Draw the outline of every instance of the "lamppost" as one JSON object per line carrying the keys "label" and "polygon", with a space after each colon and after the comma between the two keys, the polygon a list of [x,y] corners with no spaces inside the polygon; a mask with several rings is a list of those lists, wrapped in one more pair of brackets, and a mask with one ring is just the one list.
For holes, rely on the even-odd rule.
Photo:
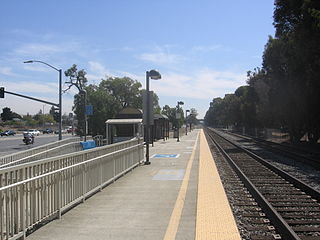
{"label": "lamppost", "polygon": [[35,63],[33,62],[41,63],[50,67],[55,70],[59,72],[59,140],[62,140],[62,69],[59,69],[45,62],[36,60],[30,60],[28,61],[23,62],[26,63]]}
{"label": "lamppost", "polygon": [[191,111],[190,110],[186,110],[186,117],[185,121],[186,129],[186,136],[187,134],[187,124],[188,126],[187,119],[187,113]]}
{"label": "lamppost", "polygon": [[146,158],[145,165],[149,165],[150,164],[149,157],[149,150],[150,132],[150,113],[151,115],[150,108],[150,99],[149,82],[149,78],[154,79],[152,80],[157,80],[161,79],[161,75],[158,71],[154,70],[151,70],[146,72],[146,113],[146,136]]}
{"label": "lamppost", "polygon": [[185,103],[181,101],[178,101],[177,104],[177,110],[176,114],[177,124],[177,142],[181,141],[179,139],[179,128],[180,128],[179,124],[179,120],[181,117],[179,111],[179,105],[183,105]]}
{"label": "lamppost", "polygon": [[83,96],[84,107],[83,111],[84,109],[84,139],[85,143],[87,139],[87,130],[88,132],[87,128],[88,130],[87,125],[87,114],[86,103],[87,95],[86,91],[82,89],[82,90],[79,91],[79,94]]}

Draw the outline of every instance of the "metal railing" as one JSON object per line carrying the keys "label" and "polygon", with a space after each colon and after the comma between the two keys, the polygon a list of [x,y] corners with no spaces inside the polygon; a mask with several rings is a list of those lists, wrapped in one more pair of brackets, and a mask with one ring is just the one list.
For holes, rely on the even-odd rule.
{"label": "metal railing", "polygon": [[67,143],[74,142],[79,142],[81,138],[77,137],[73,137],[71,138],[63,139],[63,140],[50,143],[37,147],[31,148],[31,149],[16,153],[11,154],[1,157],[0,158],[0,166],[6,164],[13,162],[17,160],[31,156],[37,154],[41,152],[46,151],[59,146],[63,145]]}
{"label": "metal railing", "polygon": [[[84,200],[89,196],[100,190],[105,186],[138,165],[143,158],[143,144],[136,141],[134,145],[99,156],[68,166],[61,167],[60,169],[27,179],[25,178],[26,170],[19,170],[25,180],[6,186],[0,187],[0,240],[9,239],[25,238],[27,230],[47,219],[54,218],[60,218],[62,213],[67,210],[72,206]],[[89,150],[81,152],[84,155],[88,154]],[[94,150],[100,151],[98,148]]]}
{"label": "metal railing", "polygon": [[23,163],[21,164],[0,169],[0,186],[4,186],[16,183],[23,180],[31,178],[54,171],[65,167],[80,163],[87,160],[91,159],[116,151],[138,144],[142,140],[136,139],[118,143],[95,148],[78,152],[71,153],[54,157],[47,158],[30,162]]}
{"label": "metal railing", "polygon": [[0,165],[0,168],[5,168],[21,164],[43,159],[53,157],[70,153],[78,152],[78,151],[82,150],[82,148],[80,144],[80,142],[73,142],[69,143],[66,143],[66,144],[51,148],[51,149],[40,152],[33,155],[22,158],[2,165]]}

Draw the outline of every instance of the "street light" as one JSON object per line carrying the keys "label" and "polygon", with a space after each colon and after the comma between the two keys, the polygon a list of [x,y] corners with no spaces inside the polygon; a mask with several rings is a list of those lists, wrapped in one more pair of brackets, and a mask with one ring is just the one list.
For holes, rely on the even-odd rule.
{"label": "street light", "polygon": [[190,110],[186,110],[186,118],[185,122],[186,126],[186,136],[187,134],[187,124],[188,126],[187,121],[187,113],[191,111]]}
{"label": "street light", "polygon": [[149,157],[149,147],[150,129],[150,100],[149,83],[149,78],[154,79],[152,80],[157,80],[161,79],[161,76],[159,72],[155,70],[151,70],[146,72],[146,160],[145,165],[149,165],[150,164]]}
{"label": "street light", "polygon": [[180,118],[180,113],[178,113],[179,109],[179,105],[184,105],[184,103],[185,102],[179,101],[177,103],[177,110],[176,114],[177,124],[177,142],[181,141],[179,139],[179,120],[181,117]]}
{"label": "street light", "polygon": [[35,63],[33,62],[41,63],[50,67],[55,70],[59,72],[59,140],[62,140],[62,69],[59,69],[45,62],[36,60],[30,60],[28,61],[24,61],[24,63]]}

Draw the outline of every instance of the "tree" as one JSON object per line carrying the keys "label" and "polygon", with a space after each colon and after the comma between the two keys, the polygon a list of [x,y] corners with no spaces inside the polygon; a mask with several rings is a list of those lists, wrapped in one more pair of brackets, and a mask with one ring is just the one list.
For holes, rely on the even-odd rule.
{"label": "tree", "polygon": [[120,109],[130,106],[136,108],[142,108],[141,95],[141,91],[139,90],[142,86],[141,83],[128,77],[118,78],[120,77],[110,77],[104,80],[103,78],[99,86],[99,87],[104,90],[110,95],[114,97],[115,101],[116,102],[120,104]]}
{"label": "tree", "polygon": [[86,94],[86,86],[87,82],[86,73],[84,69],[78,70],[76,64],[73,64],[72,67],[65,71],[65,76],[70,78],[68,82],[65,82],[69,84],[69,85],[67,89],[65,91],[69,90],[72,86],[76,86],[79,91],[79,93],[74,96],[74,103],[73,110],[77,117],[78,121],[78,134],[83,135],[84,135],[85,127],[86,123],[85,122],[85,113],[84,111],[86,103],[85,104]]}
{"label": "tree", "polygon": [[58,111],[60,110],[56,109],[53,105],[49,111],[49,113],[52,117],[55,122],[59,122],[59,113]]}
{"label": "tree", "polygon": [[239,99],[240,120],[240,125],[248,128],[252,128],[256,126],[256,104],[257,100],[256,95],[253,88],[249,86],[242,86],[237,89],[236,88],[235,94]]}
{"label": "tree", "polygon": [[[172,109],[169,105],[165,105],[162,109],[161,113],[167,116],[169,121],[172,125],[172,127],[177,127],[182,125],[184,121],[184,112],[182,108],[177,109],[177,107],[173,107]],[[182,115],[181,119],[178,120],[176,117],[177,112],[178,113],[180,113],[181,117]]]}
{"label": "tree", "polygon": [[219,127],[223,125],[223,123],[221,119],[223,110],[222,109],[222,105],[223,99],[219,97],[220,98],[214,98],[210,104],[210,107],[205,116],[204,119],[206,125],[215,127]]}
{"label": "tree", "polygon": [[187,116],[187,120],[186,122],[190,124],[190,123],[194,125],[197,125],[199,122],[197,118],[198,114],[197,110],[195,108],[191,108],[190,110],[190,114]]}
{"label": "tree", "polygon": [[[86,105],[93,105],[93,115],[87,116],[88,124],[88,132],[93,135],[105,135],[105,121],[110,118],[114,118],[117,113],[122,109],[129,106],[135,108],[142,109],[142,96],[141,83],[128,77],[111,77],[104,79],[102,79],[99,85],[91,84],[87,86],[86,72],[83,70],[78,71],[76,65],[74,65],[64,73],[69,77],[69,88],[74,85],[78,88],[79,93],[74,96],[74,103],[73,110],[77,116],[79,133],[83,135],[84,123],[84,92],[86,95]],[[154,100],[155,111],[159,111],[158,96],[154,94],[153,102]]]}
{"label": "tree", "polygon": [[30,114],[26,114],[28,115],[24,115],[22,119],[25,121],[27,126],[31,126],[32,127],[37,125],[39,123],[35,120],[34,120]]}
{"label": "tree", "polygon": [[12,120],[13,116],[13,113],[10,108],[6,107],[2,109],[3,113],[2,111],[1,116],[2,121],[5,121]]}
{"label": "tree", "polygon": [[274,25],[276,28],[276,38],[270,38],[265,48],[263,59],[263,67],[266,72],[267,78],[266,82],[270,89],[270,99],[278,118],[284,125],[288,126],[291,140],[297,142],[307,131],[310,141],[315,142],[320,138],[320,108],[317,106],[320,101],[320,84],[318,80],[320,73],[320,2],[316,0],[275,0]]}

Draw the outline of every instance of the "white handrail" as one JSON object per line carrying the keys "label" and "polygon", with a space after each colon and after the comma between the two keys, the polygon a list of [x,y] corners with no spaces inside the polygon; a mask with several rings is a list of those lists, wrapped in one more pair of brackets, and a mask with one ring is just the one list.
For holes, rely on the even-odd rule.
{"label": "white handrail", "polygon": [[[85,200],[88,196],[99,190],[139,164],[144,157],[143,152],[143,143],[136,142],[134,145],[86,160],[45,173],[5,186],[2,185],[2,179],[0,179],[0,210],[0,240],[20,237],[25,238],[26,230],[48,218],[53,216],[60,218],[63,211],[65,211],[73,205]],[[81,151],[85,155],[87,151]]]}
{"label": "white handrail", "polygon": [[20,159],[23,158],[45,151],[54,147],[58,146],[71,142],[79,142],[81,138],[77,137],[73,137],[71,138],[63,139],[63,140],[50,143],[36,147],[23,151],[15,153],[10,154],[2,157],[0,157],[0,166]]}

